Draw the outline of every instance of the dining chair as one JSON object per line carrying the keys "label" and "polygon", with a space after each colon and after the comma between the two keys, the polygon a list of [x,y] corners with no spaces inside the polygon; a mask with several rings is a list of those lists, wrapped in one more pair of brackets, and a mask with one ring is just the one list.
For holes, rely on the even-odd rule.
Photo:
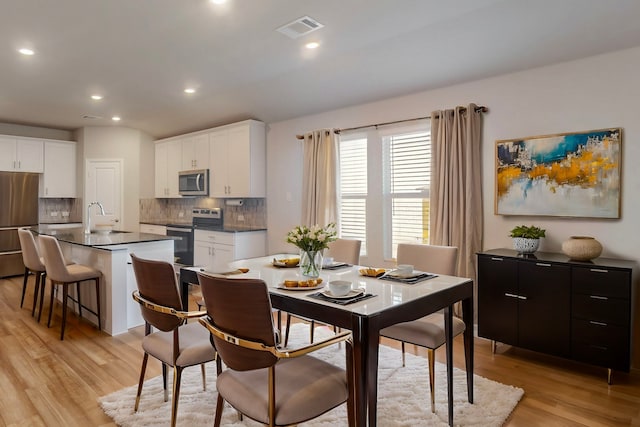
{"label": "dining chair", "polygon": [[[323,340],[297,349],[285,350],[278,346],[267,285],[261,279],[231,279],[198,273],[208,315],[198,320],[210,332],[220,357],[226,368],[218,374],[216,385],[218,393],[214,426],[220,426],[225,400],[241,414],[269,426],[284,426],[295,425],[312,419],[346,402],[349,426],[354,426],[354,405],[352,361],[352,352],[349,332],[333,335]],[[346,370],[309,355],[309,353],[343,341],[346,342]]]}
{"label": "dining chair", "polygon": [[[329,243],[328,246],[326,256],[331,257],[337,262],[342,262],[354,265],[358,265],[360,256],[361,241],[357,239],[347,239],[339,238],[334,241]],[[310,342],[313,342],[315,326],[315,320],[293,315],[289,313],[287,316],[285,327],[285,347],[288,343],[291,317],[294,316],[310,323]],[[334,333],[338,329],[334,327]]]}
{"label": "dining chair", "polygon": [[207,313],[203,311],[188,312],[184,310],[173,265],[168,262],[138,258],[135,254],[130,254],[138,289],[133,294],[134,300],[140,304],[141,313],[145,323],[145,335],[142,340],[142,346],[144,353],[134,408],[134,413],[138,410],[149,354],[162,363],[164,401],[168,401],[167,374],[167,367],[173,367],[173,379],[171,417],[171,427],[175,426],[176,422],[182,372],[184,368],[201,364],[203,387],[206,391],[206,382],[205,363],[215,360],[216,352],[211,342],[209,334],[196,322],[187,323],[187,319],[201,317]]}
{"label": "dining chair", "polygon": [[33,273],[35,277],[35,285],[31,315],[34,316],[38,298],[40,292],[40,304],[38,318],[40,322],[42,307],[42,300],[44,296],[44,291],[46,280],[46,269],[44,263],[44,259],[41,257],[32,232],[26,228],[21,228],[17,230],[20,243],[23,261],[25,268],[20,308],[23,307],[24,300],[28,282],[29,275]]}
{"label": "dining chair", "polygon": [[[402,353],[402,366],[405,367],[405,342],[427,348],[428,357],[431,400],[431,411],[435,412],[434,382],[435,378],[435,350],[446,342],[444,326],[444,316],[442,312],[437,312],[413,321],[396,324],[381,330],[379,335],[396,340],[401,341]],[[458,248],[451,246],[422,245],[417,244],[398,244],[397,253],[397,264],[412,264],[417,270],[444,275],[455,275],[457,262]],[[466,324],[459,318],[453,315],[452,329],[454,337],[464,332]]]}
{"label": "dining chair", "polygon": [[[69,297],[68,291],[68,287],[75,284],[79,317],[82,318],[82,309],[85,309],[97,317],[98,325],[98,330],[101,330],[101,312],[100,289],[100,281],[102,273],[98,270],[88,266],[80,264],[68,264],[65,260],[57,239],[52,236],[40,235],[39,239],[45,266],[47,276],[52,284],[50,302],[50,307],[47,326],[51,326],[52,315],[54,307],[54,288],[62,287],[63,291],[62,304],[62,319],[60,340],[63,340],[65,331],[67,314],[67,301]],[[96,302],[97,312],[82,304],[81,297],[81,284],[92,280],[95,284]]]}

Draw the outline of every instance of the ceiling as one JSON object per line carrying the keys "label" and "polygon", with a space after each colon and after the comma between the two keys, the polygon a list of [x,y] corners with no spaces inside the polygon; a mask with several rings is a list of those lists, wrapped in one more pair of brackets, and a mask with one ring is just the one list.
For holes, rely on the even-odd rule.
{"label": "ceiling", "polygon": [[[0,28],[0,122],[73,130],[85,126],[128,126],[160,138],[253,118],[269,123],[320,112],[636,46],[640,46],[640,2],[636,0],[454,0],[229,0],[221,7],[206,0],[3,0]],[[306,14],[325,26],[297,39],[288,38],[274,30]],[[23,46],[32,47],[37,54],[25,57],[16,51]],[[321,46],[313,51],[304,48],[305,42],[316,40]],[[98,92],[105,98],[94,102],[89,96]],[[182,91],[189,86],[198,90],[190,96]],[[110,119],[114,114],[123,118],[117,124]]]}

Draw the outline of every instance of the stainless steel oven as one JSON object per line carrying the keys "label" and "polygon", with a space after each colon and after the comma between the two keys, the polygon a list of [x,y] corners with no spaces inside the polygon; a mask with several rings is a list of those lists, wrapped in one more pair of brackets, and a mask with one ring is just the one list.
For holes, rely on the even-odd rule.
{"label": "stainless steel oven", "polygon": [[170,236],[174,238],[174,263],[189,266],[193,266],[194,237],[193,225],[177,224],[167,224],[166,228],[167,236]]}

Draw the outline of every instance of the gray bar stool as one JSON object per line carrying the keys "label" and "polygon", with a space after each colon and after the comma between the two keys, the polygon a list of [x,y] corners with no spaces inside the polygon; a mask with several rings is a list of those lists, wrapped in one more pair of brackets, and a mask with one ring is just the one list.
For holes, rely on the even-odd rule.
{"label": "gray bar stool", "polygon": [[[66,265],[62,252],[57,239],[51,236],[41,235],[39,238],[45,263],[46,273],[52,284],[48,325],[50,328],[54,302],[54,286],[63,286],[63,300],[61,334],[59,339],[63,340],[66,323],[68,291],[69,285],[76,284],[79,316],[82,318],[82,308],[97,316],[98,320],[98,329],[101,330],[100,278],[102,273],[100,271],[85,265],[77,264]],[[97,313],[87,307],[82,305],[81,301],[80,282],[95,280],[97,301]]]}
{"label": "gray bar stool", "polygon": [[40,256],[35,240],[31,231],[28,228],[18,229],[18,235],[21,247],[23,262],[25,269],[20,308],[24,307],[23,306],[28,281],[28,277],[31,272],[35,275],[35,285],[32,310],[32,316],[34,316],[39,292],[40,292],[40,305],[38,317],[38,321],[40,321],[42,308],[42,299],[44,295],[44,291],[46,280],[46,271],[43,259]]}

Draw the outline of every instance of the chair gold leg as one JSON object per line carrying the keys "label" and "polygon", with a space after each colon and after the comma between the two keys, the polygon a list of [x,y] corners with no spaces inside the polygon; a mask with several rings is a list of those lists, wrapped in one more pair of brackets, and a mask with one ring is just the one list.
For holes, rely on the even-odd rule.
{"label": "chair gold leg", "polygon": [[428,354],[429,374],[430,387],[431,401],[431,409],[432,413],[435,413],[435,372],[435,350],[431,349],[427,349]]}
{"label": "chair gold leg", "polygon": [[148,358],[148,353],[145,352],[142,363],[139,381],[134,408],[134,412],[137,412],[139,405],[141,395],[146,369]]}
{"label": "chair gold leg", "polygon": [[405,343],[403,340],[401,343],[402,362],[402,366],[405,367]]}
{"label": "chair gold leg", "polygon": [[171,423],[171,427],[175,427],[177,418],[177,414],[179,398],[181,377],[182,372],[183,368],[175,366],[174,369],[173,393],[172,400]]}

